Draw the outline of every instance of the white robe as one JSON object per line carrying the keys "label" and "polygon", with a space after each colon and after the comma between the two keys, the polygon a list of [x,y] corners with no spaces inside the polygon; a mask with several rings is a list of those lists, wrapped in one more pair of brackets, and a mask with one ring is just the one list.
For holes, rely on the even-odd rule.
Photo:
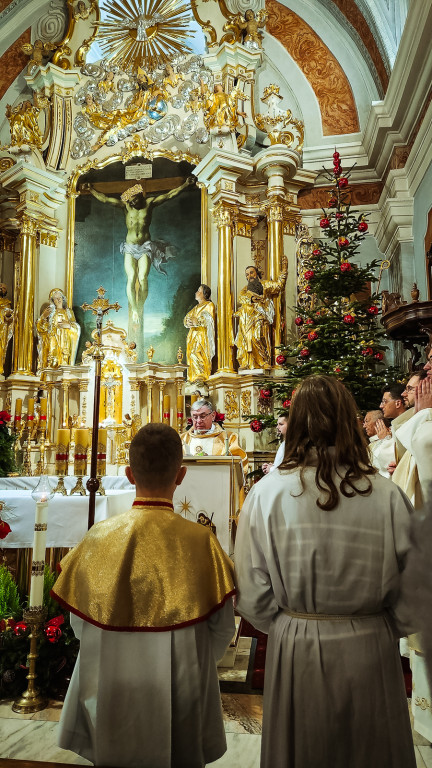
{"label": "white robe", "polygon": [[390,478],[390,474],[387,469],[389,463],[395,461],[395,442],[393,436],[389,435],[382,439],[375,435],[370,438],[368,449],[370,456],[371,463],[379,472],[383,477]]}
{"label": "white robe", "polygon": [[97,765],[119,768],[200,768],[222,756],[226,750],[216,662],[221,658],[235,631],[232,601],[228,601],[206,621],[173,631],[147,632],[120,632],[103,630],[71,614],[71,622],[75,633],[80,640],[80,650],[61,716],[59,743],[61,747],[75,752]]}
{"label": "white robe", "polygon": [[[334,510],[327,512],[318,509],[314,468],[308,468],[304,474],[306,490],[301,494],[298,471],[277,471],[262,479],[250,492],[240,514],[235,551],[235,562],[239,591],[236,610],[258,629],[269,633],[265,678],[261,768],[415,768],[415,758],[397,640],[398,635],[404,632],[403,622],[396,632],[395,613],[401,574],[409,545],[410,505],[403,493],[389,481],[377,475],[371,477],[373,488],[370,496],[343,497]],[[300,612],[345,615],[351,618],[339,620],[318,620],[289,617],[282,609]],[[361,618],[361,614],[380,614],[371,618]]]}

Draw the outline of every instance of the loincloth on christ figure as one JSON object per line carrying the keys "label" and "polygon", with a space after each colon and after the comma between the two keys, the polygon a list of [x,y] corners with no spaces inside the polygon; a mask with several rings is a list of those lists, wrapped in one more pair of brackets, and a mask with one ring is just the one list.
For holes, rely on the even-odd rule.
{"label": "loincloth on christ figure", "polygon": [[167,275],[166,270],[162,268],[162,264],[166,264],[168,260],[176,256],[176,251],[175,247],[163,241],[159,240],[152,241],[148,240],[141,244],[134,244],[123,241],[120,245],[120,252],[124,255],[129,255],[138,262],[143,256],[147,256],[152,264],[158,272]]}

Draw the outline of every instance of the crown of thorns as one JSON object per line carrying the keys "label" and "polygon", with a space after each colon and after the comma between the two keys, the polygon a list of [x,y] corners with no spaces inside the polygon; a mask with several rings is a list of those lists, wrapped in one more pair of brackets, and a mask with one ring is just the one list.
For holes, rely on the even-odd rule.
{"label": "crown of thorns", "polygon": [[144,190],[141,184],[137,184],[130,187],[122,193],[120,197],[123,202],[127,202],[132,198],[141,193],[144,194]]}

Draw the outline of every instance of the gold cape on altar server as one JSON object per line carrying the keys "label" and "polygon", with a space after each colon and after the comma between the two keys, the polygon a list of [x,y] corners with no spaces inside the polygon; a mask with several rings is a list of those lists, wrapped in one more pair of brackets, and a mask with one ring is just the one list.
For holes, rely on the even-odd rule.
{"label": "gold cape on altar server", "polygon": [[78,616],[103,629],[118,631],[166,631],[188,626],[203,621],[220,608],[235,591],[232,563],[208,528],[187,520],[175,513],[171,502],[164,499],[136,499],[131,510],[94,525],[79,544],[64,557],[59,566],[60,573],[51,594],[59,603]]}

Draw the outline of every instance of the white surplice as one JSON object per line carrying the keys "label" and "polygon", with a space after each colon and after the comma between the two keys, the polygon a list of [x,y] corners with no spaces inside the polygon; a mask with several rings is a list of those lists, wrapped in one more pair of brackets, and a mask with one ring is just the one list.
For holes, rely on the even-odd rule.
{"label": "white surplice", "polygon": [[[265,678],[261,768],[415,768],[415,759],[397,640],[406,630],[406,619],[397,614],[398,630],[395,620],[400,579],[408,549],[411,507],[408,500],[394,484],[377,474],[371,477],[373,489],[369,496],[342,497],[336,509],[328,512],[320,510],[316,504],[315,468],[307,468],[304,474],[305,489],[302,494],[298,471],[276,471],[259,481],[250,492],[240,514],[235,551],[235,562],[239,591],[236,610],[257,628],[269,634]],[[350,617],[342,620],[321,620],[288,616],[283,609],[308,614],[319,613]]]}
{"label": "white surplice", "polygon": [[200,768],[222,756],[227,749],[222,717],[216,661],[221,658],[235,631],[232,602],[228,600],[221,608],[205,621],[172,631],[148,632],[116,632],[101,629],[71,614],[71,622],[81,648],[66,697],[61,718],[59,744],[62,748],[73,751],[97,765],[119,768]]}

